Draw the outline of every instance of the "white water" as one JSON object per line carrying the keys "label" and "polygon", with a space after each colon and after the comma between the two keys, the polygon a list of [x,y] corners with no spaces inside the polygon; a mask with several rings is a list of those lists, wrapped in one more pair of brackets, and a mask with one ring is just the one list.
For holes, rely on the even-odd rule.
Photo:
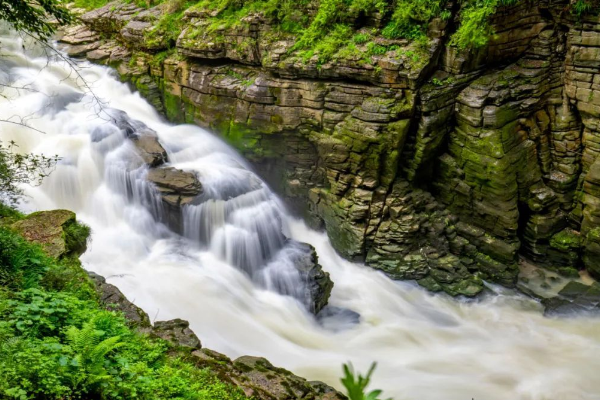
{"label": "white water", "polygon": [[[259,355],[308,379],[318,379],[339,387],[340,365],[350,360],[362,371],[374,360],[379,364],[371,387],[384,389],[384,395],[398,399],[433,400],[559,400],[600,399],[600,321],[586,318],[560,319],[543,318],[539,304],[513,292],[493,287],[499,293],[466,304],[444,296],[432,295],[410,283],[392,281],[374,270],[345,261],[335,254],[324,234],[308,230],[301,222],[290,220],[272,195],[262,192],[271,204],[256,207],[256,212],[276,212],[288,226],[290,237],[315,245],[322,264],[336,284],[329,304],[354,310],[362,316],[359,324],[335,317],[318,324],[296,299],[259,288],[242,272],[228,263],[222,244],[200,248],[156,225],[147,209],[126,197],[118,186],[118,166],[136,163],[130,144],[109,124],[97,116],[93,100],[78,87],[75,77],[64,62],[46,67],[47,58],[23,54],[19,40],[3,37],[0,41],[0,83],[11,81],[14,86],[28,85],[42,93],[28,90],[4,90],[2,94],[13,99],[0,98],[0,119],[32,114],[29,125],[47,133],[41,134],[26,128],[0,123],[0,141],[16,140],[21,151],[61,155],[62,163],[42,187],[26,188],[31,199],[23,206],[29,210],[63,208],[71,209],[93,229],[93,240],[82,260],[85,267],[106,277],[154,319],[186,318],[205,346],[235,357],[245,354]],[[200,127],[166,125],[152,107],[116,79],[109,69],[85,64],[81,72],[97,96],[158,132],[176,167],[197,171],[206,188],[216,187],[236,173],[253,179],[238,156]],[[202,222],[205,218],[200,210],[191,210],[189,218]],[[221,225],[219,213],[209,213]]]}

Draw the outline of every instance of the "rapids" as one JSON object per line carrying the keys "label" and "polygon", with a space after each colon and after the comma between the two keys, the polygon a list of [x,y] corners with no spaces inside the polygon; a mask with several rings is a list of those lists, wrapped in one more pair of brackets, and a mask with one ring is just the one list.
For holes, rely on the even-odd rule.
{"label": "rapids", "polygon": [[[373,269],[343,260],[333,250],[325,234],[308,229],[302,222],[291,218],[279,200],[236,153],[213,134],[195,126],[168,124],[148,103],[119,80],[111,69],[80,62],[77,69],[103,105],[83,87],[82,80],[68,64],[34,48],[24,51],[21,39],[5,31],[0,38],[0,83],[22,89],[3,88],[0,98],[0,119],[26,118],[28,125],[45,133],[0,121],[0,141],[16,141],[19,151],[61,156],[61,162],[40,187],[24,187],[28,196],[21,207],[27,211],[61,208],[72,209],[93,231],[92,241],[82,260],[84,267],[106,277],[155,320],[186,318],[205,346],[234,357],[246,354],[263,356],[301,376],[340,387],[341,363],[351,361],[363,372],[373,360],[379,362],[371,388],[382,388],[386,398],[424,400],[600,400],[600,320],[587,317],[558,319],[542,317],[540,304],[511,290],[490,285],[490,294],[473,301],[460,301],[444,295],[434,295],[409,282],[395,282]],[[104,114],[103,107],[121,110],[157,132],[175,167],[197,172],[206,191],[212,196],[208,202],[186,210],[184,239],[156,223],[144,200],[126,195],[122,166],[135,162],[130,144]],[[336,283],[329,304],[360,313],[358,324],[344,314],[335,314],[318,321],[294,298],[269,290],[268,271],[285,269],[285,263],[266,256],[282,248],[282,232],[293,239],[315,245],[322,265]],[[236,265],[240,249],[253,256],[246,264],[265,273],[260,284]],[[220,197],[227,186],[236,189],[243,180],[248,187],[241,196]],[[247,205],[231,204],[232,197]],[[197,247],[196,242],[207,242],[211,245]],[[248,234],[262,229],[262,236]],[[257,226],[258,219],[271,224]],[[268,238],[268,244],[256,237]]]}

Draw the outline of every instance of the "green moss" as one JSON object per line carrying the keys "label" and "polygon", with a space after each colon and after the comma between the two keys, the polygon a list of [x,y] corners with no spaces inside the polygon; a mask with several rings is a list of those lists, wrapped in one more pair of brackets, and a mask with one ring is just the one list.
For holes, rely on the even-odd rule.
{"label": "green moss", "polygon": [[567,228],[552,236],[550,240],[550,246],[558,250],[563,251],[569,251],[579,249],[581,246],[581,238],[579,232]]}
{"label": "green moss", "polygon": [[74,0],[73,3],[75,7],[79,8],[83,8],[87,10],[91,10],[95,9],[100,8],[109,3],[112,0]]}
{"label": "green moss", "polygon": [[162,100],[165,113],[168,119],[173,122],[185,122],[185,117],[184,112],[182,109],[182,101],[180,97],[176,95],[172,94],[167,90],[163,90],[163,96]]}

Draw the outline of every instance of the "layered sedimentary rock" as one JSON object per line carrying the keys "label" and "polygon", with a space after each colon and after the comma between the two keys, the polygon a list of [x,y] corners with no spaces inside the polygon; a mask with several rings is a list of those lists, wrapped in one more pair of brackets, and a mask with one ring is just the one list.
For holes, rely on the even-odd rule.
{"label": "layered sedimentary rock", "polygon": [[[366,63],[359,56],[318,64],[316,59],[302,59],[292,49],[294,38],[274,33],[272,22],[260,14],[251,15],[234,26],[215,31],[206,28],[211,17],[207,10],[191,9],[185,13],[185,26],[175,43],[157,42],[153,33],[162,8],[141,11],[117,2],[81,17],[86,26],[73,27],[63,39],[73,55],[81,55],[111,65],[173,121],[186,121],[214,130],[256,164],[257,168],[313,226],[325,228],[336,250],[348,259],[362,260],[397,279],[415,279],[429,288],[455,294],[474,295],[482,289],[481,278],[509,286],[516,282],[518,257],[524,257],[569,276],[584,267],[598,276],[600,203],[600,125],[600,18],[587,16],[578,19],[566,11],[567,0],[543,0],[499,8],[491,23],[496,33],[487,46],[475,51],[462,51],[447,43],[452,26],[436,20],[430,24],[428,48],[417,51],[414,43],[395,41],[395,49]],[[157,57],[152,53],[176,45],[168,57]],[[369,20],[364,29],[382,22]]]}

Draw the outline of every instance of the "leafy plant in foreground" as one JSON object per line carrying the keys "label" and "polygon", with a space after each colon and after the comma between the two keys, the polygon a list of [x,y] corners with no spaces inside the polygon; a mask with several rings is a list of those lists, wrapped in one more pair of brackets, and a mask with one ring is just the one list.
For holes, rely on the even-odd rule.
{"label": "leafy plant in foreground", "polygon": [[375,369],[377,364],[373,362],[366,375],[367,376],[362,376],[360,373],[356,373],[351,363],[343,365],[344,376],[341,381],[347,391],[348,396],[350,400],[378,400],[383,390],[374,390],[366,393],[366,389],[370,382],[371,377]]}

